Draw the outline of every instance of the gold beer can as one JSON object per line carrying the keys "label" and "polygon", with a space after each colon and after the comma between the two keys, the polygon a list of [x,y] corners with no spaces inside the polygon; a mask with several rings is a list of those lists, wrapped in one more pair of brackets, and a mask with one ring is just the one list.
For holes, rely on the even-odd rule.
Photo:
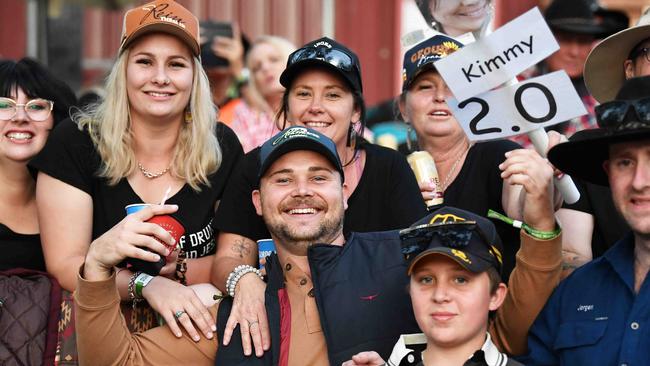
{"label": "gold beer can", "polygon": [[440,182],[434,160],[428,152],[424,151],[416,151],[407,156],[407,160],[416,177],[417,183],[434,183],[436,187],[434,191],[434,198],[425,202],[428,207],[443,204],[443,194],[440,188]]}

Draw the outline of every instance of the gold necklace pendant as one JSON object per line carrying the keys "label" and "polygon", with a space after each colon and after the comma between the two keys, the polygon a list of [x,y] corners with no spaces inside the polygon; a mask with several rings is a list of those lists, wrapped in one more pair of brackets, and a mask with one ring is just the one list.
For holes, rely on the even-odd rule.
{"label": "gold necklace pendant", "polygon": [[169,171],[171,167],[171,165],[159,172],[155,173],[149,171],[144,168],[140,162],[136,162],[139,169],[144,176],[149,179],[153,179],[161,177]]}

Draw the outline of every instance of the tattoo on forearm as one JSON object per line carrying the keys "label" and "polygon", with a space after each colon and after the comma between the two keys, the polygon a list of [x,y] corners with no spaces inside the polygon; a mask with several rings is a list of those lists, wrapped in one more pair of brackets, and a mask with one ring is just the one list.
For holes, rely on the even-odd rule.
{"label": "tattoo on forearm", "polygon": [[573,270],[579,267],[580,267],[580,265],[575,263],[562,262],[562,270]]}
{"label": "tattoo on forearm", "polygon": [[563,250],[562,255],[563,255],[562,268],[563,271],[572,271],[577,268],[590,261],[589,260],[578,255],[574,253]]}
{"label": "tattoo on forearm", "polygon": [[239,256],[239,258],[243,259],[251,254],[252,250],[252,247],[254,243],[253,241],[243,238],[239,239],[237,239],[234,243],[232,249],[233,252]]}

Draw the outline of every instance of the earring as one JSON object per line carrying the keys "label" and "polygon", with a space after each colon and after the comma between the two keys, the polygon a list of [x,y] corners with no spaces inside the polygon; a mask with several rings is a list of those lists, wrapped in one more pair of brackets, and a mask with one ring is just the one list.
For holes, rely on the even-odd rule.
{"label": "earring", "polygon": [[413,149],[417,147],[413,145],[414,140],[412,138],[414,131],[410,123],[407,123],[406,146],[407,145],[408,152],[410,153],[416,151]]}
{"label": "earring", "polygon": [[352,146],[353,142],[356,143],[356,131],[355,127],[354,127],[356,123],[351,122],[349,128],[347,136],[346,146],[348,147]]}
{"label": "earring", "polygon": [[189,124],[193,122],[193,118],[192,114],[190,110],[187,110],[184,116],[186,125],[187,124]]}

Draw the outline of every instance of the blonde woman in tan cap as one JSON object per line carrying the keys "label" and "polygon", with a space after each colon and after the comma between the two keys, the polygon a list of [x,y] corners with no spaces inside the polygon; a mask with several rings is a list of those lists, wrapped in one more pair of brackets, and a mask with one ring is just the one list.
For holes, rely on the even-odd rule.
{"label": "blonde woman in tan cap", "polygon": [[[61,123],[42,152],[31,164],[38,170],[37,200],[47,268],[67,290],[75,290],[79,270],[91,242],[116,244],[120,242],[134,243],[143,250],[163,243],[168,246],[166,261],[157,276],[117,267],[117,284],[121,299],[133,303],[132,328],[144,329],[154,326],[155,317],[142,312],[144,300],[166,321],[173,333],[181,337],[179,322],[195,340],[200,337],[195,327],[210,338],[215,322],[200,299],[187,284],[207,282],[215,248],[212,225],[214,211],[232,169],[243,152],[234,132],[217,121],[217,111],[212,102],[207,78],[199,61],[198,20],[186,9],[171,0],[158,0],[130,10],[125,14],[122,39],[117,58],[106,83],[106,96],[102,102]],[[156,215],[170,215],[184,226],[185,235],[176,240],[162,227],[146,221]],[[138,203],[155,204],[127,217],[124,211],[125,206]],[[167,205],[156,205],[166,199]]]}

